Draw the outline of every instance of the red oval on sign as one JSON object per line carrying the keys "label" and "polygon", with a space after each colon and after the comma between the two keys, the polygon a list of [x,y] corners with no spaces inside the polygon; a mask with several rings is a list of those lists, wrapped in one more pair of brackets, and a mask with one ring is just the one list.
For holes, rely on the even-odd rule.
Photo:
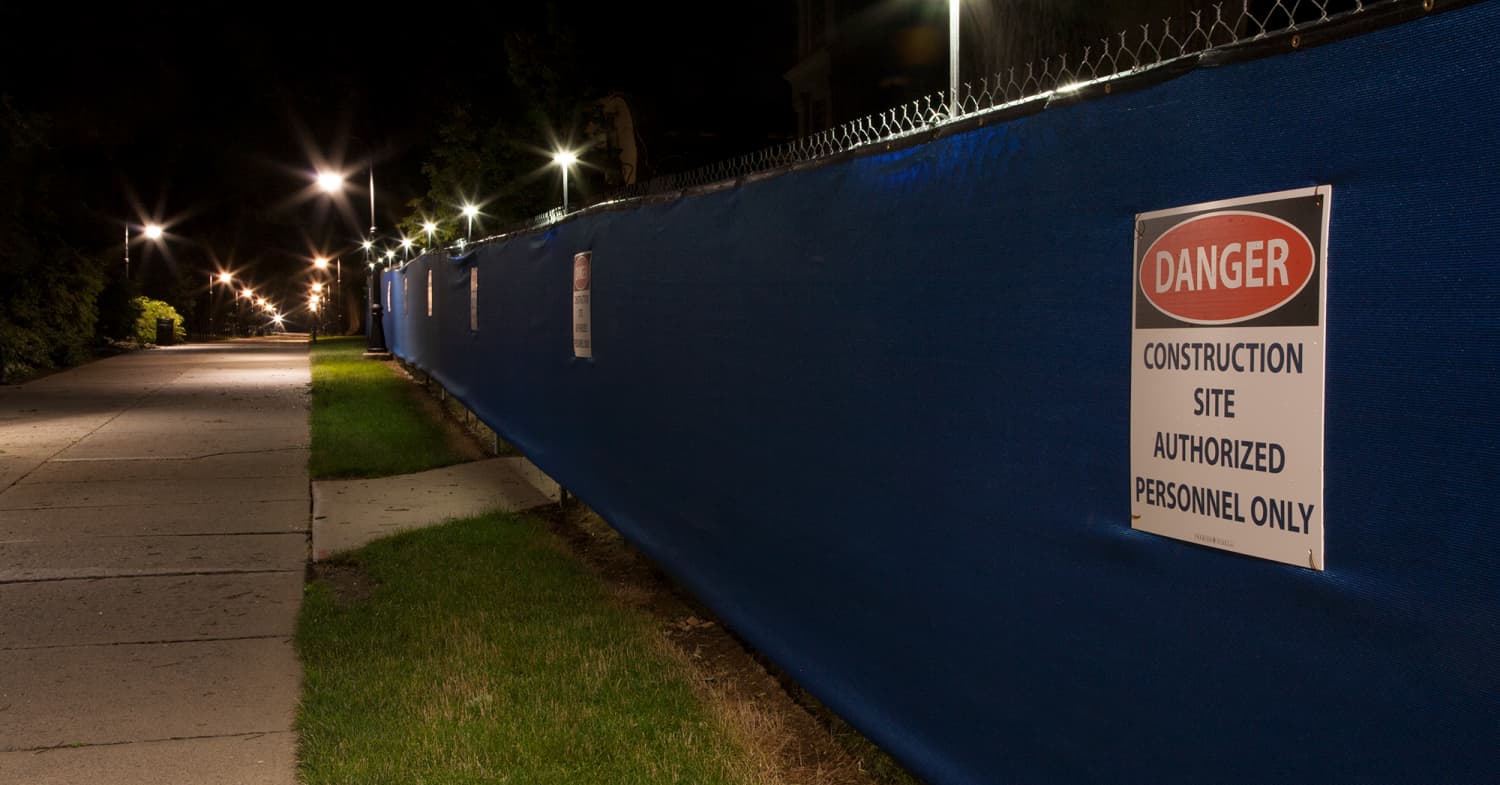
{"label": "red oval on sign", "polygon": [[591,267],[591,256],[586,253],[575,254],[573,279],[574,285],[574,291],[586,291],[590,289]]}
{"label": "red oval on sign", "polygon": [[1180,320],[1202,324],[1225,324],[1243,321],[1272,312],[1298,295],[1312,278],[1315,253],[1309,238],[1291,223],[1260,213],[1226,211],[1197,216],[1170,228],[1148,248],[1142,259],[1137,283],[1151,304],[1167,315]]}

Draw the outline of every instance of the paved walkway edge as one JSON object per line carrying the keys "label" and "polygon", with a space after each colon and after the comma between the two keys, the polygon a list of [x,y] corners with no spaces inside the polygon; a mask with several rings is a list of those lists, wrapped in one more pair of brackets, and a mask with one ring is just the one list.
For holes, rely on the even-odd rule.
{"label": "paved walkway edge", "polygon": [[517,512],[559,501],[560,486],[524,457],[499,457],[407,475],[372,479],[316,481],[312,483],[312,549],[314,562],[357,548],[379,537],[496,511]]}

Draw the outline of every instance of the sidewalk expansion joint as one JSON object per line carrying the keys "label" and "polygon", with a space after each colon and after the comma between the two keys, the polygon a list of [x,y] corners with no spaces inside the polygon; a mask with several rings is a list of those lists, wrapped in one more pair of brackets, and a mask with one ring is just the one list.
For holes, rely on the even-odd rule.
{"label": "sidewalk expansion joint", "polygon": [[192,461],[218,457],[241,455],[250,455],[296,451],[305,451],[310,449],[310,445],[303,444],[284,447],[249,450],[237,450],[191,455],[89,457],[79,458],[49,458],[43,463],[78,463],[101,462],[158,461]]}
{"label": "sidewalk expansion joint", "polygon": [[130,579],[161,577],[177,577],[210,576],[272,574],[305,574],[306,568],[304,564],[292,569],[232,569],[185,571],[142,572],[125,574],[85,575],[32,578],[0,578],[0,586],[18,584],[58,582],[69,581],[84,581]]}
{"label": "sidewalk expansion joint", "polygon": [[[125,503],[114,503],[98,505],[65,506],[61,505],[52,505],[40,507],[10,508],[0,508],[0,511],[24,511],[62,509],[151,508],[156,507],[211,506],[224,507],[225,501],[216,499],[200,501],[180,501]],[[293,502],[300,502],[304,499],[300,494],[294,498],[276,499],[256,499],[239,501],[234,504],[263,504]]]}
{"label": "sidewalk expansion joint", "polygon": [[0,652],[20,652],[44,650],[134,646],[148,646],[267,640],[277,640],[292,641],[292,635],[247,635],[218,637],[107,642],[0,647]]}
{"label": "sidewalk expansion joint", "polygon": [[[283,529],[270,531],[193,532],[129,534],[110,535],[106,534],[96,535],[96,539],[134,539],[157,538],[183,538],[227,536],[231,537],[246,536],[272,536],[305,535],[309,534],[311,530],[307,527],[295,529]],[[17,542],[37,542],[35,540]]]}
{"label": "sidewalk expansion joint", "polygon": [[[187,504],[210,504],[222,506],[225,502],[221,501],[206,501],[204,502],[177,502],[126,504],[117,503],[93,505],[48,505],[17,507],[0,507],[0,512],[46,511],[51,510],[78,509],[99,509],[120,507],[139,508],[145,508],[161,506],[173,506]],[[286,502],[298,502],[303,500],[300,495],[295,497],[251,499],[234,502],[242,504]]]}
{"label": "sidewalk expansion joint", "polygon": [[34,747],[0,748],[0,753],[30,752],[34,754],[43,754],[47,752],[106,747],[113,747],[137,744],[156,744],[187,741],[195,741],[221,739],[240,739],[251,741],[268,736],[291,734],[295,731],[288,729],[281,730],[251,731],[237,733],[171,737],[107,742],[83,743],[72,743],[62,742],[53,745]]}
{"label": "sidewalk expansion joint", "polygon": [[36,471],[36,469],[72,448],[100,431],[128,412],[140,405],[143,401],[169,386],[186,374],[185,370],[179,372],[171,378],[154,387],[149,388],[132,399],[107,420],[55,451],[43,461],[38,463],[6,485],[0,487],[0,493],[17,484]]}

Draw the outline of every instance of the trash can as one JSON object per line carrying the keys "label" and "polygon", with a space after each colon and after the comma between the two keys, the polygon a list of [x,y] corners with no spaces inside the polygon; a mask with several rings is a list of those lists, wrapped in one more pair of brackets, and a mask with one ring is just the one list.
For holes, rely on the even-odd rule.
{"label": "trash can", "polygon": [[158,318],[156,321],[156,344],[162,346],[172,346],[175,342],[175,321],[168,318]]}

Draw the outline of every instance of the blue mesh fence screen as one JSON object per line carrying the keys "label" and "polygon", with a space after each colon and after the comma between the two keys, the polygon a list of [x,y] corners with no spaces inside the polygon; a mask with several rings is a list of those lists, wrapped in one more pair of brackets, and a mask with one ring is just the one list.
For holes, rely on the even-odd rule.
{"label": "blue mesh fence screen", "polygon": [[[1195,71],[1161,84],[1062,107],[893,152],[867,155],[670,201],[590,213],[451,258],[429,254],[397,272],[384,328],[395,353],[427,372],[690,588],[757,648],[923,777],[935,782],[1483,782],[1500,776],[1500,430],[1494,386],[1500,378],[1500,91],[1496,82],[1500,4],[1483,3],[1319,47]],[[1135,532],[1128,521],[1132,223],[1139,211],[1321,184],[1334,187],[1329,248],[1325,480],[1327,571],[1300,569]],[[572,358],[572,256],[592,250],[594,359]],[[469,267],[479,265],[478,331],[469,330]],[[426,316],[427,271],[433,271],[433,316]]]}

